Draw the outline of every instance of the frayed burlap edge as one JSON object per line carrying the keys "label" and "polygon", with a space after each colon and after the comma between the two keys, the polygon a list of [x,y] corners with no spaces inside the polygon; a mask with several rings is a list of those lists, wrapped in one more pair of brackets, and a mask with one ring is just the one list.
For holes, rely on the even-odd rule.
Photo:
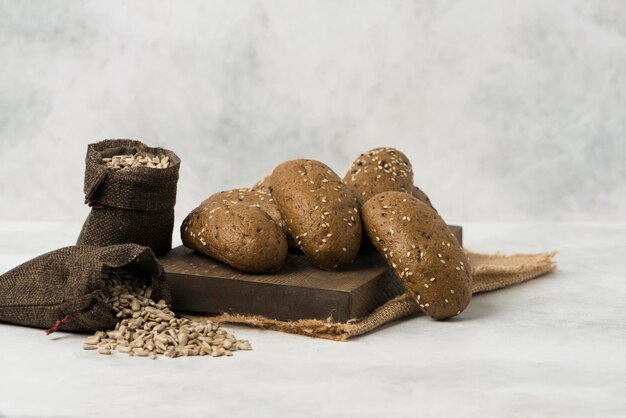
{"label": "frayed burlap edge", "polygon": [[499,289],[524,282],[539,277],[555,270],[557,266],[554,260],[557,252],[551,252],[532,254],[516,254],[507,256],[500,254],[479,254],[466,251],[472,268],[473,280],[473,294]]}
{"label": "frayed burlap edge", "polygon": [[[225,323],[252,326],[258,328],[339,341],[344,341],[350,338],[365,334],[393,321],[417,314],[421,312],[417,303],[409,294],[403,294],[385,303],[365,318],[351,320],[346,323],[333,322],[331,317],[326,321],[313,319],[294,321],[283,321],[271,319],[260,316],[251,316],[224,314],[216,316],[184,315],[194,319],[207,319],[217,323]],[[480,254],[466,251],[472,267],[473,277],[473,294],[492,291],[524,282],[542,276],[555,270],[556,266],[554,259],[556,252],[529,254],[516,254],[507,256],[499,254]]]}

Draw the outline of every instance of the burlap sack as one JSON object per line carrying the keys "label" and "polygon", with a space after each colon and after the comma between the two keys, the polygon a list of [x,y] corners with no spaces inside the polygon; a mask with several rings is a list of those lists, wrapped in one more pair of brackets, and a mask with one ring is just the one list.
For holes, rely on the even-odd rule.
{"label": "burlap sack", "polygon": [[[327,321],[315,320],[303,320],[290,322],[275,320],[259,316],[249,316],[225,314],[217,316],[185,315],[195,319],[209,319],[214,322],[236,324],[320,338],[342,341],[367,333],[395,320],[417,314],[421,312],[414,298],[406,293],[389,301],[364,318],[350,320],[346,323],[333,322],[331,318]],[[477,293],[495,290],[524,282],[531,279],[539,277],[555,270],[556,264],[553,259],[556,253],[524,254],[518,254],[510,256],[478,254],[467,251],[473,275],[473,293]]]}
{"label": "burlap sack", "polygon": [[88,332],[99,330],[114,329],[116,321],[111,307],[96,297],[98,292],[103,286],[102,272],[104,268],[115,268],[124,267],[137,274],[152,278],[153,299],[171,302],[171,296],[164,277],[164,273],[153,252],[148,248],[133,244],[125,244],[105,247],[75,246],[59,249],[35,258],[19,266],[0,276],[0,321],[20,325],[44,328],[51,328],[57,323],[57,328],[65,331]]}
{"label": "burlap sack", "polygon": [[[123,139],[103,141],[89,145],[87,150],[84,189],[86,200],[105,207],[92,209],[82,228],[77,245],[105,246],[117,244],[133,243],[149,247],[158,255],[170,251],[174,224],[174,209],[179,172],[180,160],[176,154],[166,149],[149,147],[138,141]],[[170,165],[167,169],[157,169],[145,167],[137,167],[125,170],[111,171],[102,164],[102,158],[122,154],[133,154],[137,152],[141,154],[164,155],[169,157]]]}

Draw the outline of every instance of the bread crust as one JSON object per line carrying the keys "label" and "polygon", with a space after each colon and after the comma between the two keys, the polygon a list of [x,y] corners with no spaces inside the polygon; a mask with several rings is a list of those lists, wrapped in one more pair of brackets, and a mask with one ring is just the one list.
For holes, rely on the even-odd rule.
{"label": "bread crust", "polygon": [[209,206],[213,207],[226,204],[229,205],[240,205],[256,207],[267,213],[274,221],[278,225],[287,233],[286,226],[275,203],[271,194],[263,191],[245,188],[233,189],[220,192],[214,194],[205,199],[198,207],[204,207]]}
{"label": "bread crust", "polygon": [[404,192],[390,191],[375,195],[362,206],[362,214],[364,227],[371,241],[382,255],[409,292],[415,296],[421,309],[432,318],[440,320],[458,315],[467,307],[471,299],[472,280],[469,263],[465,253],[441,217],[429,206]]}
{"label": "bread crust", "polygon": [[386,147],[372,149],[363,153],[353,161],[343,180],[354,193],[360,205],[364,204],[368,200],[376,194],[387,191],[399,191],[407,193],[412,193],[413,189],[413,170],[410,162],[406,155],[394,148]]}

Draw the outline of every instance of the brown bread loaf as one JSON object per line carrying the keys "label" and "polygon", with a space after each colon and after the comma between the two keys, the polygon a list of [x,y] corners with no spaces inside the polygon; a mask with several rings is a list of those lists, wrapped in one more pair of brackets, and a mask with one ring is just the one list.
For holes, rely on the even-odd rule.
{"label": "brown bread loaf", "polygon": [[355,199],[338,176],[326,165],[318,161],[301,159],[288,161],[277,166],[271,175],[272,194],[281,214],[300,249],[322,269],[334,269],[352,262],[358,252],[362,235],[360,218]]}
{"label": "brown bread loaf", "polygon": [[472,280],[466,255],[442,218],[430,207],[405,192],[391,192],[379,193],[362,206],[362,216],[365,229],[371,241],[385,258],[397,276],[404,284],[408,291],[415,295],[421,309],[434,319],[445,319],[460,314],[468,305],[471,299]]}
{"label": "brown bread loaf", "polygon": [[181,225],[181,236],[183,244],[187,247],[214,258],[243,271],[257,273],[278,271],[284,263],[287,253],[287,244],[285,235],[280,227],[263,211],[257,207],[234,204],[222,204],[211,206],[199,207],[190,213]]}

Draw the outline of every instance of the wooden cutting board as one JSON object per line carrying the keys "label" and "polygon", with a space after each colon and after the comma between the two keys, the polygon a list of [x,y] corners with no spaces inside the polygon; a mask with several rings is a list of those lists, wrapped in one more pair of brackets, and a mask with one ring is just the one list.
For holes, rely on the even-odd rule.
{"label": "wooden cutting board", "polygon": [[[387,301],[403,292],[403,286],[394,276],[381,256],[377,254],[359,255],[354,263],[340,271],[330,272],[318,269],[303,255],[289,254],[286,263],[279,272],[271,274],[249,274],[229,267],[220,262],[186,248],[179,246],[160,258],[172,293],[174,310],[207,313],[236,313],[250,315],[260,315],[270,318],[284,320],[313,319],[324,319],[331,317],[336,321],[344,322],[352,318],[363,317]],[[462,227],[450,226],[457,239],[462,243]]]}

